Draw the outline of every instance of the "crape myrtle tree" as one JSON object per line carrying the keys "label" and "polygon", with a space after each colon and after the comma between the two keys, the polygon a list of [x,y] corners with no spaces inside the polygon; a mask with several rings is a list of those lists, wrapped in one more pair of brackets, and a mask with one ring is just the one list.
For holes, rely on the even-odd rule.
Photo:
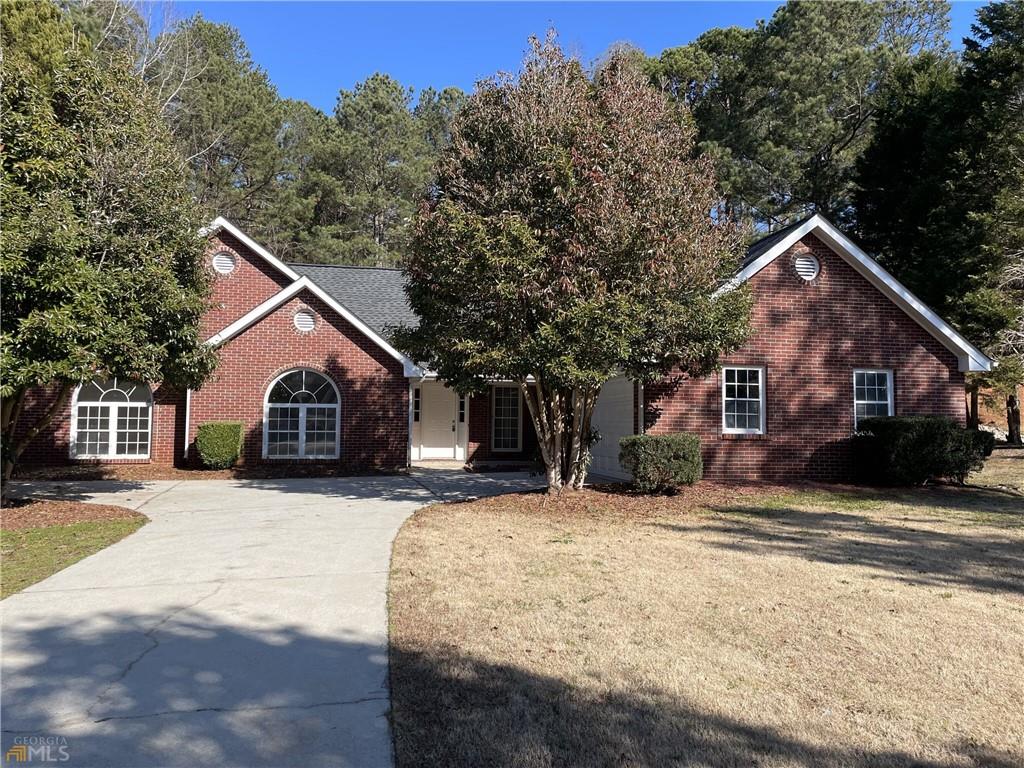
{"label": "crape myrtle tree", "polygon": [[436,185],[417,215],[407,267],[409,300],[421,319],[418,329],[396,331],[395,343],[460,392],[480,391],[493,380],[517,382],[528,407],[546,469],[549,492],[582,487],[592,441],[591,414],[602,383],[621,373],[645,382],[674,370],[697,377],[713,370],[721,354],[739,347],[746,335],[750,299],[744,290],[717,293],[737,265],[741,245],[734,226],[715,222],[709,214],[718,202],[711,161],[695,155],[693,124],[685,108],[650,86],[632,57],[613,54],[591,78],[576,59],[565,56],[551,32],[545,41],[533,40],[519,77],[500,75],[480,84],[455,118],[450,143],[438,160]]}
{"label": "crape myrtle tree", "polygon": [[[3,311],[0,323],[3,477],[8,480],[25,446],[62,410],[76,385],[95,376],[113,376],[196,387],[212,372],[215,354],[202,343],[198,324],[206,305],[207,281],[201,265],[204,244],[198,235],[199,215],[187,188],[187,171],[152,94],[128,62],[94,56],[50,3],[4,3],[3,12],[2,171],[0,197],[5,220],[0,244],[0,278],[3,284]],[[53,395],[44,413],[24,411],[31,389],[45,387]]]}

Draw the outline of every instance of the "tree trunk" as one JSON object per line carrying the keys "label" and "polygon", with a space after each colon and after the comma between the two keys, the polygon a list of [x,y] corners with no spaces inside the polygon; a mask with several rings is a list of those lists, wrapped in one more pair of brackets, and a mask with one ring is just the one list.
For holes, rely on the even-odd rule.
{"label": "tree trunk", "polygon": [[1022,445],[1020,400],[1016,393],[1008,395],[1006,401],[1008,432],[1007,443],[1015,445]]}
{"label": "tree trunk", "polygon": [[15,434],[28,390],[23,390],[15,395],[11,404],[4,403],[2,428],[3,456],[2,480],[4,487],[3,495],[6,496],[6,485],[11,478],[21,455],[34,438],[48,426],[65,405],[75,384],[68,382],[60,382],[55,398],[49,407],[24,434],[20,439],[15,440]]}
{"label": "tree trunk", "polygon": [[535,429],[542,458],[545,464],[548,494],[556,494],[564,489],[577,490],[582,489],[589,461],[589,437],[592,411],[597,391],[590,389],[565,390],[547,386],[539,376],[534,376],[534,383],[520,382],[520,389],[526,402]]}
{"label": "tree trunk", "polygon": [[968,412],[968,428],[973,429],[977,429],[979,425],[979,386],[975,384],[969,389],[970,401]]}

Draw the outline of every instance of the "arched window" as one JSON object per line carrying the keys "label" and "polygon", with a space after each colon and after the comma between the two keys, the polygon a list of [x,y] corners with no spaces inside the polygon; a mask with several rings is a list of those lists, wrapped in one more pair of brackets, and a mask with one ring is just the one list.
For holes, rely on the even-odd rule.
{"label": "arched window", "polygon": [[265,407],[264,456],[271,458],[337,458],[339,454],[339,394],[333,382],[323,374],[307,369],[298,369],[287,372],[274,381],[268,391]]}
{"label": "arched window", "polygon": [[73,400],[71,432],[71,449],[73,458],[148,458],[150,453],[152,400],[152,393],[147,385],[115,378],[110,380],[96,380],[78,387]]}

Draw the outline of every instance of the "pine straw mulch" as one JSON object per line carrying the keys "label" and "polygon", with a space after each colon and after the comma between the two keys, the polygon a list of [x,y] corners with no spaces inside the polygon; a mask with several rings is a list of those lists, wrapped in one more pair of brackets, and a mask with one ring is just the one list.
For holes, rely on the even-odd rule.
{"label": "pine straw mulch", "polygon": [[[792,493],[796,490],[817,488],[812,484],[786,485],[752,482],[719,483],[711,481],[703,481],[692,486],[684,486],[673,495],[644,495],[625,483],[601,483],[590,486],[581,491],[549,495],[542,490],[515,494],[514,506],[518,514],[542,516],[547,519],[571,518],[577,520],[585,518],[608,519],[640,519],[732,502],[743,498]],[[484,510],[500,510],[509,508],[510,495],[502,495],[453,503],[473,503],[475,507]]]}
{"label": "pine straw mulch", "polygon": [[114,505],[85,503],[77,501],[59,501],[24,499],[12,499],[7,502],[0,513],[0,527],[4,530],[16,530],[69,525],[82,522],[116,520],[144,519],[144,515],[131,509]]}

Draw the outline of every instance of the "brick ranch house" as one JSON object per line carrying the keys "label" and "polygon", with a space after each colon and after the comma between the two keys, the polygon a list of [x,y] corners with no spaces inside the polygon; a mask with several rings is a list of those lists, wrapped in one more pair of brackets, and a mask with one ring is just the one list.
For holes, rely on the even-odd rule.
{"label": "brick ranch house", "polygon": [[[486,394],[461,397],[388,343],[387,326],[415,323],[398,270],[284,263],[221,217],[204,232],[209,239],[208,264],[214,277],[212,307],[203,322],[208,342],[220,348],[220,364],[212,380],[194,392],[124,381],[90,382],[78,388],[64,413],[27,450],[22,461],[30,465],[84,462],[148,462],[167,465],[196,462],[193,444],[198,426],[209,421],[238,420],[244,425],[243,462],[328,462],[353,470],[401,468],[434,459],[475,463],[526,461],[536,456],[536,438],[517,387],[496,381]],[[990,370],[992,361],[935,314],[827,220],[816,215],[774,233],[751,246],[731,286],[749,281],[755,297],[751,336],[743,348],[723,359],[721,370],[700,381],[671,377],[646,388],[620,377],[603,386],[593,420],[603,438],[595,448],[592,472],[621,477],[617,440],[627,434],[690,431],[701,435],[706,476],[718,479],[842,479],[848,472],[848,445],[858,417],[889,414],[940,414],[964,421],[964,372]],[[47,394],[39,393],[31,407],[44,408]]]}

